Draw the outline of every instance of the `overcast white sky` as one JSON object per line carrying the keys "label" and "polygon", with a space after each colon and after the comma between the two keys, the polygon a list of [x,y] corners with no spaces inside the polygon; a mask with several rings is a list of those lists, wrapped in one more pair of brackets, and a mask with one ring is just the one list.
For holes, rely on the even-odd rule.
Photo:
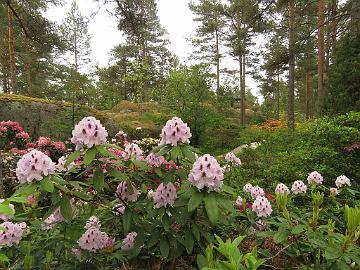
{"label": "overcast white sky", "polygon": [[[197,23],[193,21],[194,17],[188,6],[189,0],[158,0],[158,13],[161,23],[169,33],[170,45],[170,49],[185,62],[192,50],[192,45],[185,39],[190,37],[195,31]],[[91,58],[93,66],[97,64],[103,67],[107,66],[111,57],[110,52],[112,48],[123,40],[121,33],[117,28],[117,20],[103,7],[89,23],[89,32],[91,36],[91,45],[92,53]],[[70,8],[71,0],[66,0],[66,5],[50,9],[44,14],[50,19],[60,24],[63,19]],[[89,16],[98,10],[98,5],[91,0],[76,0],[82,15]],[[247,75],[247,84],[251,89],[253,94],[257,94],[257,85],[251,77]],[[230,61],[223,61],[222,69],[226,65],[235,65]]]}

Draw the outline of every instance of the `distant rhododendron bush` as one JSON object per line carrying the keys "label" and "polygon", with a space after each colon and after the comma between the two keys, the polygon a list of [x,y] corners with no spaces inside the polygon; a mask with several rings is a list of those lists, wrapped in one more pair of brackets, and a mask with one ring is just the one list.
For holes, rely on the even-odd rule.
{"label": "distant rhododendron bush", "polygon": [[227,153],[221,161],[207,153],[203,153],[189,144],[192,136],[190,129],[180,118],[174,117],[165,123],[159,139],[130,140],[125,132],[119,131],[114,138],[109,138],[106,128],[95,117],[85,117],[75,126],[69,143],[53,142],[50,138],[40,137],[33,143],[19,125],[13,122],[1,122],[1,137],[16,144],[11,151],[19,156],[15,171],[17,185],[14,193],[0,200],[0,263],[4,269],[118,269],[128,263],[140,269],[158,269],[159,265],[166,269],[262,269],[302,268],[355,269],[359,267],[360,210],[356,205],[360,192],[353,186],[354,181],[343,175],[333,179],[325,179],[319,171],[309,172],[307,179],[293,179],[292,184],[274,183],[273,190],[267,189],[258,182],[238,183],[239,188],[230,187],[226,182],[242,169],[243,163],[233,152]]}

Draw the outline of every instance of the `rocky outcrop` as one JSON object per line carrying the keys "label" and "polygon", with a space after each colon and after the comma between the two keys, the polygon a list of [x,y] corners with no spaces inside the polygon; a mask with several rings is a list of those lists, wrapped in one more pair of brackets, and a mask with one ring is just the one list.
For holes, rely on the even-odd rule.
{"label": "rocky outcrop", "polygon": [[[72,118],[73,112],[71,103],[61,102],[15,95],[0,95],[0,121],[7,120],[18,121],[24,129],[34,138],[41,136],[51,136],[51,138],[59,140],[66,140],[71,136],[71,132],[73,128]],[[110,135],[114,135],[120,128],[118,124],[113,120],[111,116],[106,113],[95,110],[86,106],[76,105],[74,114],[75,122],[76,123],[84,117],[87,116],[93,116],[100,120],[106,128]]]}

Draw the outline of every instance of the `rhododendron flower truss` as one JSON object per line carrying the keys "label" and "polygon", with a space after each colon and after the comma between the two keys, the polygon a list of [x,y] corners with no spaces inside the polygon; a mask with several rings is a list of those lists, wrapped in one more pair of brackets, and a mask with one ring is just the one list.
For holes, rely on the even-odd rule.
{"label": "rhododendron flower truss", "polygon": [[233,164],[237,166],[240,166],[241,164],[241,160],[238,158],[237,158],[235,154],[231,152],[230,152],[225,155],[225,159],[227,162],[231,162]]}
{"label": "rhododendron flower truss", "polygon": [[65,172],[72,169],[75,165],[75,162],[72,162],[66,167],[65,168],[66,158],[65,156],[61,156],[63,157],[59,158],[55,167],[56,171],[61,172]]}
{"label": "rhododendron flower truss", "polygon": [[156,154],[152,153],[150,153],[146,158],[146,160],[145,158],[147,164],[151,166],[158,167],[159,167],[163,164],[167,162],[166,161],[164,157],[162,156],[157,156]]}
{"label": "rhododendron flower truss", "polygon": [[133,188],[129,189],[128,187],[128,183],[126,182],[120,182],[120,183],[117,188],[116,195],[118,198],[125,201],[136,202],[138,197],[140,194],[140,192],[132,185],[131,187]]}
{"label": "rhododendron flower truss", "polygon": [[223,177],[224,179],[223,171],[216,159],[212,156],[208,154],[199,157],[195,162],[189,175],[189,181],[196,187],[200,190],[207,188],[208,191],[215,191],[219,192],[223,184]]}
{"label": "rhododendron flower truss", "polygon": [[7,221],[0,224],[0,227],[4,228],[4,230],[0,232],[0,246],[12,246],[15,244],[19,244],[20,241],[27,227],[26,223],[25,222],[19,223],[14,223]]}
{"label": "rhododendron flower truss", "polygon": [[260,196],[264,196],[265,194],[264,190],[260,187],[258,186],[254,186],[251,190],[251,195],[253,200],[254,200],[258,197]]}
{"label": "rhododendron flower truss", "polygon": [[270,203],[266,197],[262,196],[258,196],[255,200],[252,206],[252,210],[256,213],[258,217],[262,217],[269,216],[272,212],[272,208]]}
{"label": "rhododendron flower truss", "polygon": [[[7,221],[11,219],[12,217],[12,215],[4,214],[0,214],[0,220]],[[15,214],[15,209],[13,204],[10,204],[8,205],[12,211],[13,214]],[[0,199],[0,204],[4,202],[5,201],[4,199]]]}
{"label": "rhododendron flower truss", "polygon": [[32,182],[34,179],[40,181],[43,177],[48,175],[54,173],[55,169],[55,165],[49,157],[43,153],[35,149],[30,152],[22,156],[22,158],[18,161],[16,171],[16,175],[20,183]]}
{"label": "rhododendron flower truss", "polygon": [[153,197],[155,204],[155,208],[167,207],[168,206],[173,206],[174,203],[177,197],[176,190],[175,186],[171,183],[165,184],[161,183],[158,187]]}
{"label": "rhododendron flower truss", "polygon": [[294,182],[292,186],[291,191],[295,194],[302,193],[306,193],[307,188],[308,187],[304,184],[305,183],[299,180],[298,180]]}
{"label": "rhododendron flower truss", "polygon": [[335,183],[338,189],[339,188],[346,186],[351,186],[350,179],[344,175],[340,175],[342,176],[338,176],[335,182]]}
{"label": "rhododendron flower truss", "polygon": [[275,189],[275,193],[283,194],[285,193],[289,194],[290,192],[289,188],[284,184],[283,183],[279,183],[276,187]]}
{"label": "rhododendron flower truss", "polygon": [[184,123],[181,119],[177,117],[173,117],[172,119],[167,121],[166,125],[163,128],[160,136],[161,138],[160,145],[171,144],[172,146],[176,146],[179,142],[186,143],[190,143],[189,139],[192,135],[189,128],[186,123]]}
{"label": "rhododendron flower truss", "polygon": [[124,149],[125,155],[124,159],[142,159],[142,151],[138,145],[134,143],[127,143],[125,146],[125,151]]}
{"label": "rhododendron flower truss", "polygon": [[243,200],[241,196],[238,196],[235,202],[235,206],[238,208],[242,208],[243,202]]}
{"label": "rhododendron flower truss", "polygon": [[106,130],[102,125],[99,120],[93,117],[85,117],[77,124],[72,132],[72,137],[71,142],[76,145],[76,150],[80,149],[85,145],[90,148],[96,145],[100,145],[105,143],[107,138],[108,134]]}
{"label": "rhododendron flower truss", "polygon": [[309,184],[313,183],[318,184],[322,184],[323,180],[323,178],[321,174],[316,171],[314,171],[310,173],[307,179]]}
{"label": "rhododendron flower truss", "polygon": [[245,192],[246,192],[250,193],[253,187],[250,183],[248,183],[244,185],[243,190]]}
{"label": "rhododendron flower truss", "polygon": [[135,239],[137,235],[137,233],[135,232],[130,232],[130,234],[129,232],[125,238],[122,243],[121,250],[126,251],[132,249],[134,246]]}

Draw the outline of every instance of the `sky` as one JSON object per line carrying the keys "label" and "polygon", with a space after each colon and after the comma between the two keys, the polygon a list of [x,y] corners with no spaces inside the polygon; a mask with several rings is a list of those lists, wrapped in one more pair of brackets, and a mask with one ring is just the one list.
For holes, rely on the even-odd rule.
{"label": "sky", "polygon": [[[124,40],[121,33],[117,28],[117,22],[110,12],[112,7],[103,7],[99,10],[98,4],[91,0],[76,0],[78,6],[82,14],[88,17],[95,13],[97,14],[89,21],[89,33],[91,36],[91,51],[92,49],[91,61],[93,66],[98,65],[102,67],[108,66],[111,56],[110,52],[114,46]],[[187,61],[188,58],[193,49],[190,43],[186,39],[193,35],[197,26],[197,22],[193,21],[194,16],[188,6],[189,0],[158,0],[158,15],[161,23],[167,31],[169,35],[170,43],[169,48],[174,53],[183,61]],[[59,7],[51,7],[46,11],[45,16],[60,25],[70,7],[72,0],[65,0],[66,5]],[[258,87],[256,82],[249,76],[246,77],[247,84],[250,88],[253,94],[257,96]],[[227,68],[236,67],[234,62],[229,59],[222,62],[222,69],[226,64]]]}

